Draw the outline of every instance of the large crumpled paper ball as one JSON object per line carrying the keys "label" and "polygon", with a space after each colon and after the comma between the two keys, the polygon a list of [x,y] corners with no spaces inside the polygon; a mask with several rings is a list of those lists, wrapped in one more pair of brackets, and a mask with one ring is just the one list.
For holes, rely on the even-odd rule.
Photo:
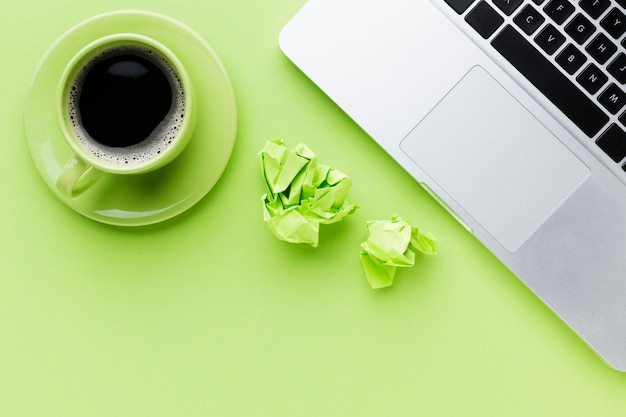
{"label": "large crumpled paper ball", "polygon": [[258,156],[267,191],[262,197],[264,220],[270,230],[278,239],[293,243],[307,243],[315,247],[319,244],[319,225],[335,223],[358,210],[358,206],[350,203],[345,199],[352,183],[350,178],[341,171],[318,162],[316,154],[304,144],[300,144],[290,151],[281,140],[268,141]]}

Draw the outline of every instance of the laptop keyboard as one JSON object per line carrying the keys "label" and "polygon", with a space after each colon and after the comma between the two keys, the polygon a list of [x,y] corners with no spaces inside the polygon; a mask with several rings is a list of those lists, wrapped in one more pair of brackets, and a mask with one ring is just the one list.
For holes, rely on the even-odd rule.
{"label": "laptop keyboard", "polygon": [[444,0],[458,14],[483,38],[558,108],[614,161],[626,171],[626,49],[626,0]]}

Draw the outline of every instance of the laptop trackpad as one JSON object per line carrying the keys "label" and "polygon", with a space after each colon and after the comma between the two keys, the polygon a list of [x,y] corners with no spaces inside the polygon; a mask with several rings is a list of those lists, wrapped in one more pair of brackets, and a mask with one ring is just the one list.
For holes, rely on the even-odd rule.
{"label": "laptop trackpad", "polygon": [[589,169],[575,156],[546,128],[481,67],[473,67],[401,143],[401,149],[435,181],[430,187],[442,189],[466,212],[510,252],[516,251],[534,232],[589,176]]}

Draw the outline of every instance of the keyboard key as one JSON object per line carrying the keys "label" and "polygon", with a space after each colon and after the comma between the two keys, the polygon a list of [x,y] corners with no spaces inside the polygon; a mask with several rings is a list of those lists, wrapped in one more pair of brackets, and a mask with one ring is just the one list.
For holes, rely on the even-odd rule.
{"label": "keyboard key", "polygon": [[547,54],[551,55],[555,53],[558,49],[565,41],[565,36],[560,33],[560,31],[551,24],[547,24],[539,33],[535,38],[535,41]]}
{"label": "keyboard key", "polygon": [[483,0],[466,15],[465,19],[483,38],[488,39],[498,28],[504,21],[501,15],[497,12]]}
{"label": "keyboard key", "polygon": [[590,94],[594,94],[608,81],[608,77],[594,64],[589,64],[581,73],[576,79]]}
{"label": "keyboard key", "polygon": [[599,102],[612,114],[617,114],[626,103],[626,93],[615,84],[611,83],[600,95],[598,98]]}
{"label": "keyboard key", "polygon": [[533,34],[541,25],[545,20],[545,19],[538,11],[528,4],[522,10],[514,19],[514,22],[528,35]]}
{"label": "keyboard key", "polygon": [[626,110],[625,112],[621,114],[618,120],[622,123],[622,125],[626,126]]}
{"label": "keyboard key", "polygon": [[556,60],[567,73],[573,74],[580,69],[587,59],[585,55],[579,51],[576,47],[569,43],[562,52],[557,55]]}
{"label": "keyboard key", "polygon": [[576,125],[589,137],[594,137],[609,120],[607,115],[557,68],[538,50],[511,26],[507,25],[491,42],[492,46],[512,65],[540,91]]}
{"label": "keyboard key", "polygon": [[620,127],[613,123],[601,136],[596,142],[599,147],[612,159],[616,162],[619,162],[626,157],[626,133]]}
{"label": "keyboard key", "polygon": [[626,9],[626,0],[616,0],[619,5]]}
{"label": "keyboard key", "polygon": [[609,65],[607,68],[610,74],[614,76],[621,84],[626,84],[626,54],[620,53]]}
{"label": "keyboard key", "polygon": [[465,12],[474,1],[475,0],[445,0],[445,1],[457,14],[461,14]]}
{"label": "keyboard key", "polygon": [[499,8],[502,12],[509,16],[522,4],[523,0],[493,0],[494,5]]}
{"label": "keyboard key", "polygon": [[544,8],[544,10],[550,18],[558,24],[564,23],[567,18],[574,12],[575,8],[569,1],[565,0],[551,0]]}
{"label": "keyboard key", "polygon": [[578,44],[583,44],[596,30],[595,26],[589,21],[586,17],[579,13],[566,25],[565,30]]}
{"label": "keyboard key", "polygon": [[590,54],[597,62],[601,64],[605,64],[612,55],[617,51],[617,47],[607,36],[600,32],[589,44],[586,49]]}
{"label": "keyboard key", "polygon": [[614,8],[601,20],[600,24],[611,36],[617,39],[623,35],[626,31],[626,17],[621,11],[616,8]]}
{"label": "keyboard key", "polygon": [[611,4],[610,0],[581,0],[579,3],[580,7],[589,14],[589,16],[595,19],[599,18],[610,6]]}

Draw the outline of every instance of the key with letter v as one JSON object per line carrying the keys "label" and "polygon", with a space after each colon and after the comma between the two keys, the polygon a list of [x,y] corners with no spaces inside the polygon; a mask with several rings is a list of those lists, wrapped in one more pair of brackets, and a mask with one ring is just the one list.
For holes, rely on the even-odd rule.
{"label": "key with letter v", "polygon": [[558,49],[565,41],[565,36],[558,31],[552,24],[548,24],[543,28],[535,38],[535,42],[547,53],[550,55],[554,54]]}

